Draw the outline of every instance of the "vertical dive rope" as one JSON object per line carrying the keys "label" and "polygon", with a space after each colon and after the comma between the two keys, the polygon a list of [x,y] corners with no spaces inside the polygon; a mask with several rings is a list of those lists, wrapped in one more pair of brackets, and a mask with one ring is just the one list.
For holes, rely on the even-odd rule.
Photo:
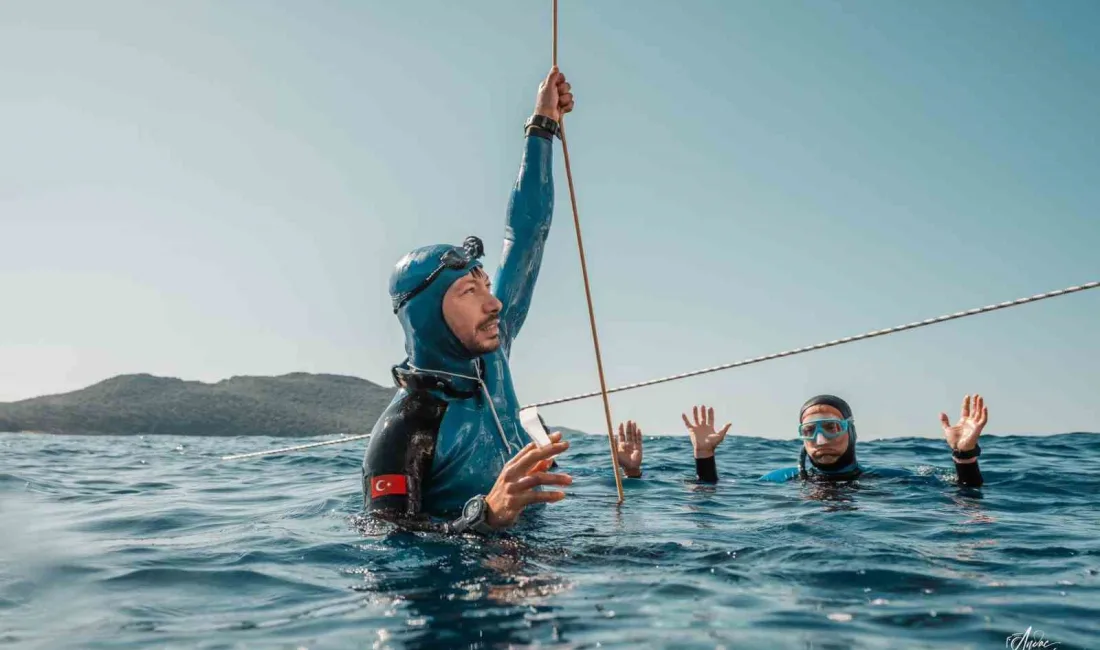
{"label": "vertical dive rope", "polygon": [[[623,503],[624,495],[614,441],[613,425],[596,324],[580,224],[574,187],[571,175],[570,162],[566,139],[563,112],[559,126],[566,173],[571,202],[580,261],[593,342],[605,413],[608,439],[619,504]],[[558,0],[553,0],[553,67],[558,67]]]}

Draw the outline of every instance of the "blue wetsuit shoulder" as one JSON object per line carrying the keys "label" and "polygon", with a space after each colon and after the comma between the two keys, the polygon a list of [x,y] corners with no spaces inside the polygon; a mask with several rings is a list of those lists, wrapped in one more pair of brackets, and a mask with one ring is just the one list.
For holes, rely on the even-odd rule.
{"label": "blue wetsuit shoulder", "polygon": [[774,470],[760,477],[758,480],[778,483],[790,480],[799,476],[799,471],[797,467],[791,467]]}
{"label": "blue wetsuit shoulder", "polygon": [[[913,476],[912,472],[908,470],[899,468],[887,468],[863,467],[860,476],[862,478],[892,478]],[[799,471],[797,467],[791,467],[774,470],[760,477],[758,480],[762,481],[777,482],[784,482],[799,477]]]}
{"label": "blue wetsuit shoulder", "polygon": [[911,476],[914,474],[909,470],[898,468],[887,468],[865,467],[862,475],[868,477],[894,478]]}

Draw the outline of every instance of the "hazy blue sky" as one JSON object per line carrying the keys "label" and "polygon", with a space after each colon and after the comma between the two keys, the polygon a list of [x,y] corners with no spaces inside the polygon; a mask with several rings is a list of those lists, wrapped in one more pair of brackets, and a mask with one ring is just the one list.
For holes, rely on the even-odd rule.
{"label": "hazy blue sky", "polygon": [[[189,2],[5,2],[0,5],[0,401],[75,389],[118,373],[145,372],[211,381],[235,375],[306,371],[354,374],[388,385],[390,366],[403,358],[401,331],[388,306],[386,282],[392,264],[411,247],[481,235],[496,265],[509,189],[517,173],[524,122],[551,59],[550,0],[535,2]],[[616,385],[804,345],[1100,278],[1100,2],[921,1],[797,2],[561,0],[560,61],[578,96],[567,128],[608,379]],[[851,401],[864,436],[939,435],[938,411],[956,415],[962,394],[981,390],[989,400],[992,434],[1100,429],[1100,290],[886,338],[615,396],[613,414],[640,420],[648,433],[682,431],[678,413],[699,400],[714,404],[738,433],[790,437],[804,398],[835,391]],[[526,403],[596,388],[597,382],[560,148],[555,222],[533,309],[512,357],[519,395]],[[549,421],[601,432],[599,399],[545,410]]]}

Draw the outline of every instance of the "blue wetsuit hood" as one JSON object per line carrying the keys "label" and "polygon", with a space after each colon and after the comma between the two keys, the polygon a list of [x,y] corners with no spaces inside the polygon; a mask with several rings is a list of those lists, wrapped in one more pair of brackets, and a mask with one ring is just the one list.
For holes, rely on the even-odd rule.
{"label": "blue wetsuit hood", "polygon": [[[805,466],[807,459],[817,472],[834,477],[850,474],[858,475],[862,469],[857,461],[856,452],[857,433],[854,422],[849,427],[849,443],[845,451],[836,462],[828,464],[819,464],[810,457],[803,444],[799,461],[799,473],[804,478],[808,475]],[[818,395],[806,401],[800,411],[800,422],[805,412],[812,407],[820,405],[830,406],[838,410],[844,418],[852,418],[852,409],[844,399],[831,395]]]}
{"label": "blue wetsuit hood", "polygon": [[[458,374],[469,376],[475,374],[472,362],[478,355],[467,350],[450,328],[443,315],[443,298],[452,284],[482,265],[475,258],[462,269],[444,268],[428,286],[402,306],[396,314],[404,332],[407,362],[418,369]],[[418,286],[440,266],[441,257],[449,251],[462,252],[462,247],[440,244],[415,249],[400,259],[391,274],[389,288],[391,299]]]}

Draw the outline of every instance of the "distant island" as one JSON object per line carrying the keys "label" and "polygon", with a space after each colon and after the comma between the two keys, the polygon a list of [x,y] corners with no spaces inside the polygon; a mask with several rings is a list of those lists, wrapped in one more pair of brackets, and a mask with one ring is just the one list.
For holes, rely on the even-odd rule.
{"label": "distant island", "polygon": [[142,374],[117,376],[77,391],[0,404],[0,432],[37,432],[58,434],[165,435],[231,436],[244,435],[291,436],[331,435],[337,433],[368,433],[395,393],[395,388],[381,386],[357,377],[324,374],[292,373],[276,377],[240,376],[213,383],[208,383]]}

